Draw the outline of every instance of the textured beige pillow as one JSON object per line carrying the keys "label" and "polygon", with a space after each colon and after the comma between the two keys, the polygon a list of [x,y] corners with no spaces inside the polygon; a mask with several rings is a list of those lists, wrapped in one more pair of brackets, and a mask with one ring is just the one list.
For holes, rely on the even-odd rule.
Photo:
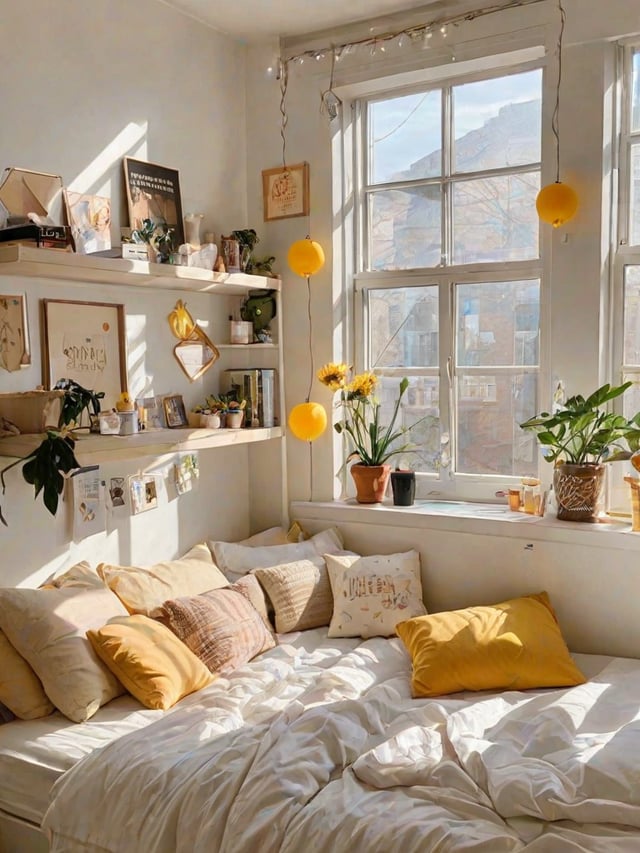
{"label": "textured beige pillow", "polygon": [[16,717],[27,720],[46,716],[54,711],[54,707],[46,695],[42,684],[29,664],[13,647],[4,633],[0,630],[0,701],[9,708]]}
{"label": "textured beige pillow", "polygon": [[250,547],[236,543],[214,542],[209,543],[216,563],[231,582],[254,569],[280,565],[303,559],[311,560],[319,566],[323,565],[322,555],[342,550],[343,545],[341,537],[336,528],[330,528],[302,542],[270,546]]}
{"label": "textured beige pillow", "polygon": [[128,691],[147,708],[167,710],[185,696],[210,684],[214,677],[202,662],[174,633],[159,622],[142,615],[113,618],[99,630],[87,632],[87,636],[97,654]]}
{"label": "textured beige pillow", "polygon": [[64,572],[60,574],[51,576],[39,588],[44,589],[70,587],[85,587],[104,588],[104,582],[86,561],[81,561]]}
{"label": "textured beige pillow", "polygon": [[275,641],[260,615],[246,597],[232,586],[189,597],[185,597],[167,601],[163,604],[159,618],[168,627],[199,657],[212,673],[226,674],[250,660],[258,654],[275,646]]}
{"label": "textured beige pillow", "polygon": [[62,713],[74,722],[82,722],[90,718],[98,708],[123,692],[120,684],[95,654],[86,636],[86,630],[102,627],[110,618],[126,614],[124,607],[108,589],[67,587],[60,589],[0,589],[0,626],[15,649],[30,665],[40,680],[49,699]]}
{"label": "textured beige pillow", "polygon": [[328,637],[354,637],[393,636],[397,623],[427,613],[422,598],[419,555],[416,550],[388,555],[358,557],[343,555],[325,555],[334,601],[334,609],[328,633]]}
{"label": "textured beige pillow", "polygon": [[97,566],[98,574],[123,603],[129,613],[153,616],[157,608],[167,599],[193,595],[228,585],[228,581],[214,563],[208,546],[204,542],[195,546],[181,558],[156,564],[149,567],[118,566],[102,563]]}
{"label": "textured beige pillow", "polygon": [[267,593],[275,612],[275,625],[277,633],[284,633],[309,629],[329,624],[333,611],[333,598],[326,565],[318,565],[310,560],[300,560],[287,564],[265,568],[256,569],[254,573]]}

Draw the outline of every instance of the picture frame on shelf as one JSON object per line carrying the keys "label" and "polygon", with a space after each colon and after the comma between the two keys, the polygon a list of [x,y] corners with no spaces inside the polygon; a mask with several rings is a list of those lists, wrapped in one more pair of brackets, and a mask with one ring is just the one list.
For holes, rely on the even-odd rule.
{"label": "picture frame on shelf", "polygon": [[297,164],[273,168],[262,171],[263,190],[263,205],[264,221],[297,217],[308,215],[310,206],[309,189],[310,171],[308,161]]}
{"label": "picture frame on shelf", "polygon": [[163,405],[168,428],[178,428],[188,426],[188,419],[183,399],[181,395],[172,395],[163,398]]}
{"label": "picture frame on shelf", "polygon": [[227,272],[241,272],[240,243],[235,237],[221,235],[220,241],[221,243],[221,253]]}
{"label": "picture frame on shelf", "polygon": [[26,304],[26,296],[3,294],[0,297],[0,367],[10,372],[16,371],[31,364],[30,342],[29,337]]}
{"label": "picture frame on shelf", "polygon": [[67,220],[70,227],[75,250],[79,254],[87,254],[111,249],[111,199],[107,197],[75,192],[65,189],[64,197]]}
{"label": "picture frame on shelf", "polygon": [[124,157],[124,171],[129,213],[130,228],[134,229],[143,228],[143,220],[150,219],[157,227],[165,223],[174,231],[176,245],[184,244],[184,227],[178,171],[161,165],[139,160],[129,157]]}
{"label": "picture frame on shelf", "polygon": [[104,391],[105,396],[101,405],[105,412],[115,407],[120,394],[127,391],[125,335],[125,313],[123,304],[64,300],[42,299],[43,355],[43,385],[50,390],[61,378],[68,378],[87,388],[96,391]]}

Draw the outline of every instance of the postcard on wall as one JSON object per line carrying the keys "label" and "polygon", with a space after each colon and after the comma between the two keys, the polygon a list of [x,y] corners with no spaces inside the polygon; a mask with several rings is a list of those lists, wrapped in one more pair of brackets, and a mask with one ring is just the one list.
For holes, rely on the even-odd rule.
{"label": "postcard on wall", "polygon": [[104,532],[106,528],[106,509],[104,489],[104,483],[101,478],[99,466],[94,466],[79,469],[72,475],[71,480],[73,492],[73,541],[79,541],[97,533]]}
{"label": "postcard on wall", "polygon": [[178,462],[174,464],[174,478],[176,490],[179,495],[184,494],[192,490],[197,483],[199,476],[199,467],[197,453],[190,453],[180,457]]}
{"label": "postcard on wall", "polygon": [[17,371],[22,367],[30,365],[31,362],[26,311],[26,297],[19,295],[0,295],[0,366],[8,371]]}
{"label": "postcard on wall", "polygon": [[145,219],[150,219],[157,226],[165,223],[171,228],[175,229],[175,241],[176,246],[184,243],[184,229],[178,171],[156,164],[125,157],[124,162],[125,181],[128,202],[130,227],[134,229],[141,228]]}
{"label": "postcard on wall", "polygon": [[76,253],[85,254],[111,249],[111,201],[108,197],[86,194],[65,190],[64,194],[67,219],[70,226]]}
{"label": "postcard on wall", "polygon": [[72,379],[83,387],[97,392],[104,391],[103,410],[107,411],[114,408],[121,393],[127,390],[124,319],[124,305],[120,304],[44,299],[43,304],[43,348],[44,370],[43,382],[47,388],[52,388],[58,380],[65,378]]}
{"label": "postcard on wall", "polygon": [[107,507],[113,516],[118,516],[122,517],[129,514],[129,498],[127,486],[127,478],[124,476],[111,476],[106,483],[106,491]]}

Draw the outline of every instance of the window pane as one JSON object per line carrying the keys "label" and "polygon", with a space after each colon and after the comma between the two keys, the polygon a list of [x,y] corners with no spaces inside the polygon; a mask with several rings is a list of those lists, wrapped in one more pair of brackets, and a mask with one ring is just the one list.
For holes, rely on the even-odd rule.
{"label": "window pane", "polygon": [[632,144],[630,151],[630,185],[629,189],[630,211],[630,245],[640,245],[640,144]]}
{"label": "window pane", "polygon": [[634,265],[625,267],[624,278],[624,326],[623,330],[624,342],[623,363],[628,366],[640,366],[640,266]]}
{"label": "window pane", "polygon": [[476,82],[453,87],[453,112],[455,145],[454,172],[476,171],[538,163],[541,159],[541,94],[542,74],[541,69],[529,72]]}
{"label": "window pane", "polygon": [[537,366],[539,362],[539,282],[535,280],[523,281],[456,285],[456,292],[457,366],[508,366],[512,365]]}
{"label": "window pane", "polygon": [[632,112],[631,127],[632,131],[636,131],[640,130],[640,51],[635,51],[633,55],[632,66]]}
{"label": "window pane", "polygon": [[404,287],[369,291],[370,368],[375,369],[397,367],[434,367],[438,365],[438,290],[436,286]]}
{"label": "window pane", "polygon": [[539,172],[456,182],[454,186],[453,211],[453,262],[460,264],[479,262],[517,261],[537,258],[539,254],[538,240],[539,224],[534,201],[540,188]]}
{"label": "window pane", "polygon": [[[409,387],[405,394],[397,424],[407,428],[412,427],[409,434],[398,440],[398,445],[409,444],[416,450],[392,458],[393,465],[405,465],[417,471],[425,473],[433,473],[438,470],[440,459],[440,447],[439,381],[437,375],[427,376],[409,377]],[[399,377],[379,376],[377,395],[382,405],[381,419],[384,424],[390,421],[399,390]]]}
{"label": "window pane", "polygon": [[410,189],[377,192],[370,195],[370,268],[376,270],[394,270],[436,266],[441,261],[441,186],[424,186]]}
{"label": "window pane", "polygon": [[537,469],[537,449],[535,436],[521,429],[519,424],[536,413],[537,374],[495,375],[467,375],[463,373],[457,377],[457,411],[458,431],[456,469],[459,473],[474,474],[491,474],[507,476],[526,476]]}
{"label": "window pane", "polygon": [[441,144],[441,92],[437,90],[370,103],[369,108],[369,182],[376,183],[440,176],[442,171]]}

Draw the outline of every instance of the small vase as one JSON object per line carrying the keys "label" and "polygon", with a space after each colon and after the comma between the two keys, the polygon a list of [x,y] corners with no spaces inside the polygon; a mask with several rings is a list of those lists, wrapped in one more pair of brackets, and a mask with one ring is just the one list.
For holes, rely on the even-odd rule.
{"label": "small vase", "polygon": [[185,239],[188,244],[195,248],[199,248],[201,244],[200,237],[200,227],[205,214],[199,213],[189,213],[184,216],[185,232]]}
{"label": "small vase", "polygon": [[221,421],[219,413],[213,413],[204,415],[206,414],[201,415],[201,426],[205,428],[212,429],[218,429],[221,425]]}
{"label": "small vase", "polygon": [[237,429],[241,427],[243,422],[244,414],[244,410],[237,410],[233,411],[229,411],[226,413],[225,422],[227,428]]}
{"label": "small vase", "polygon": [[394,470],[390,474],[393,498],[393,504],[397,506],[413,506],[415,498],[415,474],[413,471],[399,470]]}
{"label": "small vase", "polygon": [[388,465],[367,466],[360,463],[352,465],[350,471],[356,487],[356,499],[358,503],[370,504],[382,502],[387,486],[392,466]]}

